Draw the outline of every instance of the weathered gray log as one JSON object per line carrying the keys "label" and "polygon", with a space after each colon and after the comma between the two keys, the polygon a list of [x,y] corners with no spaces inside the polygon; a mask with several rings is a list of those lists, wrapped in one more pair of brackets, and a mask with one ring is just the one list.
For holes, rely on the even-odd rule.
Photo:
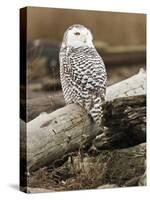
{"label": "weathered gray log", "polygon": [[[146,141],[146,84],[146,75],[145,70],[141,69],[138,74],[130,78],[113,85],[107,88],[106,93],[106,102],[105,109],[104,124],[109,130],[105,130],[103,134],[97,137],[93,144],[100,149],[117,148],[130,146],[138,144]],[[143,96],[136,97],[137,95],[145,95]],[[130,97],[126,99],[124,97]],[[113,102],[109,102],[113,100]],[[121,99],[115,99],[120,98]]]}
{"label": "weathered gray log", "polygon": [[86,113],[84,109],[75,104],[71,104],[63,108],[59,109],[51,114],[43,113],[34,120],[28,123],[27,124],[27,157],[28,169],[33,170],[37,169],[45,164],[50,164],[54,161],[61,158],[69,152],[77,150],[83,142],[88,143],[94,139],[98,133],[98,130],[94,124]]}
{"label": "weathered gray log", "polygon": [[[99,132],[99,131],[91,119],[86,113],[83,108],[73,104],[70,104],[65,107],[54,112],[49,114],[45,113],[42,114],[38,117],[27,124],[27,162],[28,170],[35,170],[42,166],[47,164],[51,164],[56,161],[64,157],[68,153],[76,150],[80,148],[85,144],[90,144]],[[117,86],[111,86],[108,90],[106,97],[107,101],[114,99],[120,95],[125,97],[130,95],[137,95],[142,93],[145,94],[145,79],[146,75],[141,71],[139,74],[132,77],[122,84],[118,83],[119,85],[118,90],[121,86],[122,88],[118,94],[117,90]],[[114,109],[116,109],[115,104],[114,105]],[[137,101],[139,98],[137,96]],[[114,95],[110,95],[113,93]],[[124,86],[126,89],[125,91]],[[115,121],[115,119],[112,120]]]}
{"label": "weathered gray log", "polygon": [[139,95],[146,95],[146,73],[143,68],[141,68],[138,74],[135,75],[125,80],[118,83],[114,84],[111,86],[107,88],[106,93],[106,101],[110,101],[117,98],[122,97],[134,96]]}
{"label": "weathered gray log", "polygon": [[144,95],[140,95],[138,96],[124,97],[116,99],[111,102],[106,102],[105,106],[104,117],[104,123],[105,129],[103,133],[96,137],[94,141],[94,145],[99,149],[104,149],[121,148],[128,147],[142,143],[146,141],[146,96]]}

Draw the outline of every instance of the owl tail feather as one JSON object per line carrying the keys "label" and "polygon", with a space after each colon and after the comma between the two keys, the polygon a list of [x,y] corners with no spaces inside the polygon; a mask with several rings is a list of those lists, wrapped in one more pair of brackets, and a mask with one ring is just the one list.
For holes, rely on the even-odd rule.
{"label": "owl tail feather", "polygon": [[90,112],[89,112],[93,120],[97,125],[100,129],[103,129],[103,124],[102,120],[103,116],[103,108],[102,106],[103,102],[100,97],[99,97],[95,99],[94,102],[93,106],[90,110]]}

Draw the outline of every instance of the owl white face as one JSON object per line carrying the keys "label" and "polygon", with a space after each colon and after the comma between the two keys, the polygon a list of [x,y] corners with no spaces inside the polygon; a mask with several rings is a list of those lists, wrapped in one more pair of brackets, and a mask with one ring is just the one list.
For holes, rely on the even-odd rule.
{"label": "owl white face", "polygon": [[87,28],[82,25],[72,25],[72,26],[68,28],[64,35],[64,40],[65,46],[69,46],[77,48],[77,47],[84,46],[93,47],[92,36],[91,32]]}

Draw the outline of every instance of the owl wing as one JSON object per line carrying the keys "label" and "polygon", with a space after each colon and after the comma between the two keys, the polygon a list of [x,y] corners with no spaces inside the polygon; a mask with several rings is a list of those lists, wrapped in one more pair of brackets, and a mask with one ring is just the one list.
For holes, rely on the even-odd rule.
{"label": "owl wing", "polygon": [[72,84],[74,88],[74,92],[75,90],[78,97],[79,95],[82,100],[83,101],[77,102],[83,106],[91,116],[98,126],[101,127],[102,118],[103,114],[102,105],[104,101],[107,81],[107,76],[104,63],[102,59],[99,55],[95,49],[87,48],[89,49],[85,49],[71,53],[69,57],[68,58],[68,64],[70,72]]}
{"label": "owl wing", "polygon": [[72,78],[73,84],[77,86],[83,93],[94,94],[99,96],[99,95],[104,93],[105,94],[106,85],[107,80],[107,76],[104,63],[102,59],[95,49],[91,48],[86,48],[88,49],[83,49],[82,51],[78,49],[74,52],[69,55],[68,60],[70,68],[70,73]]}

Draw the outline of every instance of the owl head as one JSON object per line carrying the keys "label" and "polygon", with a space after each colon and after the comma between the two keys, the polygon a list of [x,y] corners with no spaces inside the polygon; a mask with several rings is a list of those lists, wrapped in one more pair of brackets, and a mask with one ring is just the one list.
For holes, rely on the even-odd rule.
{"label": "owl head", "polygon": [[74,24],[65,31],[62,45],[65,46],[75,47],[75,48],[83,46],[92,47],[93,47],[93,41],[92,43],[93,38],[91,33],[89,29],[88,29],[82,25],[76,24]]}

